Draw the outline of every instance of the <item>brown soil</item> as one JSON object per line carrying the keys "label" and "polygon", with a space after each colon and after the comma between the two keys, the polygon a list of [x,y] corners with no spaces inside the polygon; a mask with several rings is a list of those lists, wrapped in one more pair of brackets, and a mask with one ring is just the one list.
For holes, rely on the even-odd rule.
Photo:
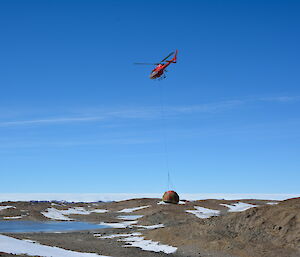
{"label": "brown soil", "polygon": [[300,256],[300,198],[283,201],[277,205],[267,205],[256,208],[252,208],[243,212],[237,213],[231,213],[218,217],[214,217],[207,219],[199,219],[168,227],[148,232],[146,237],[168,244],[172,244],[179,247],[188,245],[194,248],[204,249],[214,251],[221,251],[243,257],[271,257]]}

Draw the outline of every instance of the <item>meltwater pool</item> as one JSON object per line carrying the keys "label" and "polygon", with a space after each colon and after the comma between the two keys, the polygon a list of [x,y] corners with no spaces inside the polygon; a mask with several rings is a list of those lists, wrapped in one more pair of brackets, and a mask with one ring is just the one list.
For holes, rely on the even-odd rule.
{"label": "meltwater pool", "polygon": [[31,232],[61,232],[68,231],[89,230],[96,229],[107,228],[107,226],[101,225],[85,222],[70,221],[60,222],[51,221],[47,222],[33,221],[0,221],[0,233],[8,232],[12,233],[16,232],[20,233]]}

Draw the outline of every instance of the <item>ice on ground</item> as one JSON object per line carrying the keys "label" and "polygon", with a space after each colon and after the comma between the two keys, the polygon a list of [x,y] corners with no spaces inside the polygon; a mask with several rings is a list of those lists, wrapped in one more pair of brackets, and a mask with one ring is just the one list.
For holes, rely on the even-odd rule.
{"label": "ice on ground", "polygon": [[126,234],[113,234],[106,236],[102,236],[102,234],[94,234],[95,237],[103,239],[110,239],[114,238],[125,237],[138,236],[142,235],[141,233],[137,232],[136,233]]}
{"label": "ice on ground", "polygon": [[135,220],[140,218],[144,216],[142,215],[122,215],[117,217],[118,219],[129,220]]}
{"label": "ice on ground", "polygon": [[141,248],[141,249],[146,251],[163,252],[167,254],[172,253],[174,253],[177,249],[178,248],[172,246],[160,244],[161,243],[150,240],[145,240],[144,237],[141,237],[142,234],[138,232],[134,232],[136,233],[126,234],[113,234],[105,236],[103,236],[100,234],[94,234],[95,237],[103,239],[104,239],[122,238],[117,241],[122,241],[127,243],[129,245],[125,245],[122,247],[136,247]]}
{"label": "ice on ground", "polygon": [[21,239],[24,241],[32,243],[37,243],[37,241],[35,241],[28,239]]}
{"label": "ice on ground", "polygon": [[194,206],[194,208],[197,210],[186,210],[186,212],[191,213],[195,215],[199,218],[209,218],[213,216],[217,216],[221,213],[220,212],[219,210],[215,210],[202,207],[198,206]]}
{"label": "ice on ground", "polygon": [[2,235],[0,235],[0,252],[8,253],[13,254],[26,254],[32,256],[52,257],[56,256],[63,257],[97,257],[101,256],[104,257],[106,256],[95,254],[97,253],[84,253],[67,250],[61,248],[48,246],[39,244],[39,243],[30,242],[25,240],[21,240],[6,236]]}
{"label": "ice on ground", "polygon": [[241,212],[254,207],[257,207],[257,205],[254,205],[241,202],[239,202],[231,205],[225,204],[220,204],[222,205],[228,208],[229,208],[228,212]]}
{"label": "ice on ground", "polygon": [[127,243],[129,245],[125,245],[122,247],[136,247],[141,248],[141,249],[146,251],[163,252],[167,254],[174,253],[177,249],[177,248],[172,246],[160,244],[161,243],[150,240],[145,240],[144,237],[136,236],[131,236],[121,239],[119,239],[119,241],[123,241]]}
{"label": "ice on ground", "polygon": [[13,217],[3,217],[3,219],[19,219],[23,217],[21,216],[17,216]]}
{"label": "ice on ground", "polygon": [[279,203],[277,202],[269,202],[265,204],[271,205],[275,205]]}
{"label": "ice on ground", "polygon": [[54,208],[48,208],[45,212],[41,212],[41,214],[42,214],[46,217],[50,219],[59,220],[71,221],[73,219],[71,219],[63,214],[63,210],[58,210]]}
{"label": "ice on ground", "polygon": [[94,209],[96,210],[92,210],[89,212],[96,213],[105,213],[109,211],[105,209]]}
{"label": "ice on ground", "polygon": [[[156,204],[161,205],[175,205],[172,203],[167,203],[163,201],[161,201]],[[183,201],[179,201],[178,204],[185,204],[187,203]]]}
{"label": "ice on ground", "polygon": [[62,213],[65,215],[77,214],[86,215],[90,214],[90,211],[87,211],[85,208],[81,207],[73,207],[75,208],[70,208],[66,210],[62,210]]}
{"label": "ice on ground", "polygon": [[116,223],[112,223],[102,222],[98,225],[110,226],[108,227],[115,228],[124,228],[131,227],[132,225],[137,223],[139,221],[123,221],[125,222]]}
{"label": "ice on ground", "polygon": [[143,206],[132,208],[128,208],[118,211],[119,212],[125,213],[129,213],[139,210],[150,207],[150,205],[146,205],[148,206]]}
{"label": "ice on ground", "polygon": [[155,229],[164,227],[164,224],[157,224],[155,225],[133,225],[136,227],[147,229]]}
{"label": "ice on ground", "polygon": [[3,210],[11,208],[17,208],[13,206],[0,206],[0,211]]}
{"label": "ice on ground", "polygon": [[59,220],[63,220],[68,221],[73,220],[66,216],[66,215],[77,214],[84,215],[88,215],[92,213],[104,213],[109,211],[103,209],[87,210],[86,209],[82,207],[78,207],[70,208],[66,210],[59,210],[52,207],[50,208],[48,208],[45,212],[41,212],[44,216],[50,219]]}

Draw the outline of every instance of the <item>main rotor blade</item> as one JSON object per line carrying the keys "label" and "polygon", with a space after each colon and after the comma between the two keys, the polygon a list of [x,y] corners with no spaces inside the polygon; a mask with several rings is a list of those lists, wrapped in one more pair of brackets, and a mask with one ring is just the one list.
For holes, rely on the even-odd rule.
{"label": "main rotor blade", "polygon": [[164,58],[161,62],[163,62],[172,55],[175,53],[173,52],[171,52],[168,56]]}
{"label": "main rotor blade", "polygon": [[135,63],[133,64],[140,65],[158,65],[158,63]]}

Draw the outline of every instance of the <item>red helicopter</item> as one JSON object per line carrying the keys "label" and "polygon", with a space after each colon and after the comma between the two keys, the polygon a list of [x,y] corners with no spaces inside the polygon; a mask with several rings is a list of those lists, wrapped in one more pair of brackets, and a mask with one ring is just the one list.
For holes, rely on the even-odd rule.
{"label": "red helicopter", "polygon": [[[134,64],[152,65],[156,65],[156,66],[152,71],[149,77],[151,78],[149,79],[155,79],[159,78],[161,79],[166,78],[166,76],[164,72],[167,72],[166,68],[172,63],[176,63],[178,50],[174,51],[176,52],[172,52],[160,62],[158,63],[136,63]],[[174,56],[171,60],[167,60],[171,55],[175,55]]]}

